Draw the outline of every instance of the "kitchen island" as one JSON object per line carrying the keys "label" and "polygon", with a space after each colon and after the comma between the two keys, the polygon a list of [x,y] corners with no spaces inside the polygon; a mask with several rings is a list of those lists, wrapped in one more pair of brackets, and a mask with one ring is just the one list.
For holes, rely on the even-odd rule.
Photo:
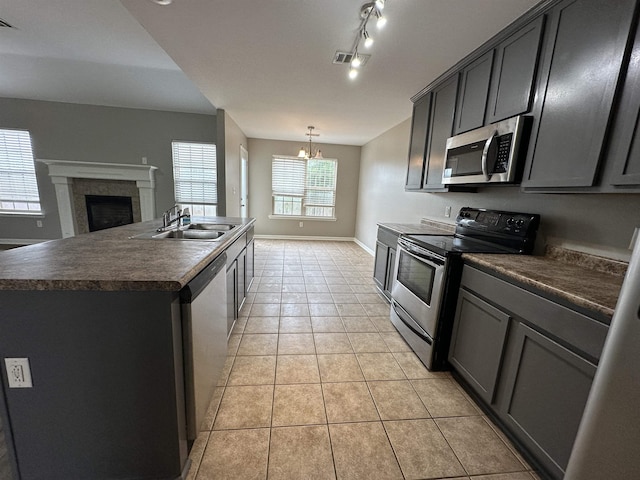
{"label": "kitchen island", "polygon": [[180,293],[198,274],[239,240],[245,242],[255,220],[217,217],[208,221],[237,225],[220,241],[129,238],[160,227],[160,221],[145,222],[11,250],[0,253],[0,303],[3,311],[0,323],[0,353],[3,358],[28,358],[33,388],[9,388],[7,370],[3,367],[0,412],[16,479],[139,478],[178,479],[188,467],[189,442],[186,425],[186,356]]}

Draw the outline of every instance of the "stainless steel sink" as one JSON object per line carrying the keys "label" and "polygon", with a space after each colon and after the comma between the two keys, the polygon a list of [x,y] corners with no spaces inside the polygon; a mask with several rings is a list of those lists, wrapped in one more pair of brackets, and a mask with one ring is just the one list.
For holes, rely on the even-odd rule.
{"label": "stainless steel sink", "polygon": [[191,230],[217,231],[229,231],[237,226],[236,225],[230,224],[203,223],[194,223],[189,225],[188,229]]}
{"label": "stainless steel sink", "polygon": [[131,238],[144,239],[162,239],[185,240],[212,241],[222,241],[226,235],[232,233],[233,229],[238,226],[234,224],[212,223],[194,223],[189,225],[174,229],[159,232],[156,230],[132,236]]}
{"label": "stainless steel sink", "polygon": [[186,239],[209,240],[216,240],[223,236],[226,232],[211,230],[196,230],[188,229],[186,230],[171,230],[159,233],[153,236],[154,239],[163,239],[167,238],[176,239]]}

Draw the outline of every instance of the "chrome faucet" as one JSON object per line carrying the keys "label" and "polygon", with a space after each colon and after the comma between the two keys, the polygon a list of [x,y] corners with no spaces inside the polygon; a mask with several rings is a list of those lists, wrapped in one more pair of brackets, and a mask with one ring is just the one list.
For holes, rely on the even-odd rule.
{"label": "chrome faucet", "polygon": [[178,227],[180,219],[184,218],[184,215],[181,215],[181,211],[177,204],[172,207],[163,213],[162,217],[163,223],[162,227],[158,228],[157,231],[163,231],[172,225],[173,223],[178,222],[177,225]]}

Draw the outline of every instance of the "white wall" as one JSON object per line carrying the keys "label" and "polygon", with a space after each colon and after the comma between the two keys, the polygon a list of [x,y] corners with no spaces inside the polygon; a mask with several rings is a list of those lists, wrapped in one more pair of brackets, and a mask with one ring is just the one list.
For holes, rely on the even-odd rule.
{"label": "white wall", "polygon": [[[355,237],[369,248],[374,248],[378,222],[411,223],[425,217],[454,224],[456,212],[463,206],[469,206],[541,214],[541,225],[535,251],[541,253],[546,242],[585,252],[626,260],[630,257],[629,244],[635,227],[640,227],[640,194],[543,194],[521,193],[519,187],[507,186],[483,187],[476,193],[432,193],[404,192],[410,129],[410,118],[362,147],[361,169],[358,196],[358,211]],[[444,218],[445,206],[452,206],[452,218]]]}
{"label": "white wall", "polygon": [[[174,194],[171,145],[172,140],[207,142],[216,143],[216,115],[193,114],[31,100],[0,98],[0,128],[28,129],[31,133],[35,159],[46,159],[131,164],[141,164],[141,158],[146,157],[149,165],[156,165],[156,211],[159,215],[174,204]],[[0,239],[42,240],[60,238],[61,232],[56,195],[46,165],[37,162],[36,173],[44,215],[42,228],[36,227],[36,219],[23,216],[3,216],[0,225]]]}
{"label": "white wall", "polygon": [[[236,217],[240,217],[240,145],[248,146],[247,138],[239,127],[226,111],[218,110],[218,118],[224,117],[224,138],[225,160],[225,180],[226,202],[226,216]],[[225,115],[220,115],[222,111]]]}
{"label": "white wall", "polygon": [[314,143],[314,147],[321,148],[324,158],[334,158],[338,160],[338,167],[336,201],[336,221],[304,220],[302,228],[298,227],[300,220],[280,219],[268,219],[271,212],[271,163],[273,155],[297,155],[302,143],[297,142],[257,139],[249,138],[249,216],[256,218],[255,234],[262,235],[304,236],[327,237],[340,237],[353,238],[355,233],[357,196],[360,165],[361,147],[353,146]]}

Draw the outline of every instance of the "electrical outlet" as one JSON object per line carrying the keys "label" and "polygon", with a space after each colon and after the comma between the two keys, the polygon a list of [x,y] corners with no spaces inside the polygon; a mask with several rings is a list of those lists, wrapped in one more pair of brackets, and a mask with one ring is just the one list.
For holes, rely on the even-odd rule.
{"label": "electrical outlet", "polygon": [[299,227],[302,228],[303,228],[303,223],[301,220],[299,223]]}
{"label": "electrical outlet", "polygon": [[145,165],[147,164],[147,158],[148,157],[144,156],[140,159],[142,160],[142,164]]}
{"label": "electrical outlet", "polygon": [[5,358],[5,362],[9,386],[9,388],[32,388],[33,386],[28,358]]}
{"label": "electrical outlet", "polygon": [[36,222],[36,226],[39,228],[42,228],[43,226],[43,224],[41,220],[37,220]]}
{"label": "electrical outlet", "polygon": [[448,218],[451,216],[451,206],[446,206],[445,208],[445,212],[444,216]]}

